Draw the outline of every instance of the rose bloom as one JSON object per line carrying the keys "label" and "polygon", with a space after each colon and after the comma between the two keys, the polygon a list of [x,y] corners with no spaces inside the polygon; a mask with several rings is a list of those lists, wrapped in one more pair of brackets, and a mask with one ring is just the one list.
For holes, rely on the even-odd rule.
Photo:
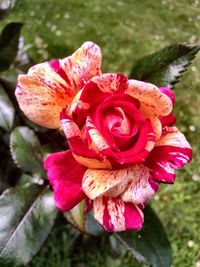
{"label": "rose bloom", "polygon": [[29,70],[27,75],[19,75],[16,92],[16,96],[21,109],[30,120],[44,127],[63,130],[66,136],[70,150],[49,155],[46,159],[44,165],[54,192],[55,205],[62,211],[69,211],[81,201],[84,200],[92,206],[95,219],[108,231],[122,231],[128,229],[141,229],[143,221],[143,209],[146,203],[156,192],[160,183],[174,183],[175,177],[175,169],[179,169],[192,159],[192,149],[184,136],[174,125],[176,117],[172,114],[172,109],[175,102],[173,92],[167,88],[159,88],[152,84],[140,81],[129,79],[122,74],[116,73],[101,74],[101,52],[99,47],[91,42],[86,42],[72,55],[63,59],[42,63],[34,66]]}

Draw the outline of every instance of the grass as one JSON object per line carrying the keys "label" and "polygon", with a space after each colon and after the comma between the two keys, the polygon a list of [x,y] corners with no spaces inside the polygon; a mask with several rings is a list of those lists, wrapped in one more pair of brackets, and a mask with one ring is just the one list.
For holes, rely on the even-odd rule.
{"label": "grass", "polygon": [[[74,51],[86,40],[93,40],[101,46],[103,54],[103,71],[129,73],[133,63],[139,57],[150,53],[171,43],[180,42],[196,43],[200,41],[200,2],[188,0],[177,1],[173,0],[143,0],[139,1],[135,0],[92,0],[88,1],[78,0],[31,0],[19,0],[16,10],[4,23],[11,21],[21,21],[25,23],[22,33],[25,39],[29,53],[36,62],[40,62],[52,58],[64,57]],[[200,144],[198,140],[200,133],[199,123],[200,105],[200,96],[199,92],[200,82],[200,54],[182,79],[180,84],[176,86],[175,91],[177,102],[175,112],[178,118],[177,125],[183,131],[192,144],[194,151],[194,160],[183,171],[179,171],[175,185],[163,185],[158,193],[151,203],[160,216],[167,230],[173,249],[173,262],[172,267],[198,267],[200,263],[200,233],[199,228],[200,208]],[[129,254],[122,258],[113,254],[106,243],[99,244],[97,252],[89,251],[85,249],[77,251],[71,250],[72,243],[79,240],[71,240],[66,227],[54,229],[50,237],[41,251],[34,259],[29,267],[67,267],[74,266],[78,267],[121,266],[133,267],[139,266]]]}

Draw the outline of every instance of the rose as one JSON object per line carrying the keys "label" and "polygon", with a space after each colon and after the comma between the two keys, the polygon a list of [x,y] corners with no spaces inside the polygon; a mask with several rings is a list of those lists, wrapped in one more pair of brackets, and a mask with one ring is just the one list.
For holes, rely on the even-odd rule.
{"label": "rose", "polygon": [[95,218],[104,226],[107,231],[121,231],[127,229],[141,229],[143,220],[142,210],[146,202],[157,190],[160,182],[173,183],[175,178],[175,168],[180,168],[191,159],[191,148],[184,136],[176,127],[172,126],[175,122],[175,118],[171,111],[174,104],[174,97],[172,91],[167,88],[159,88],[154,85],[134,80],[129,80],[124,75],[115,73],[101,74],[100,70],[101,60],[100,49],[93,43],[87,42],[71,56],[62,60],[37,65],[30,69],[27,75],[20,76],[16,92],[17,99],[22,109],[28,117],[38,124],[51,128],[56,128],[61,126],[67,138],[70,150],[49,155],[45,162],[45,167],[48,171],[48,176],[54,191],[55,204],[63,211],[69,211],[83,199],[92,200],[92,204]]}
{"label": "rose", "polygon": [[[171,112],[172,106],[172,102],[170,98],[159,90],[156,86],[142,82],[133,80],[128,80],[128,78],[121,74],[109,74],[104,74],[94,77],[86,83],[82,90],[76,96],[66,111],[62,113],[61,122],[71,149],[77,161],[89,168],[110,168],[132,163],[143,163],[155,145],[155,141],[161,137],[162,131],[161,122],[159,118],[167,115]],[[85,162],[87,157],[84,153],[87,149],[88,154],[93,153],[89,158],[89,163]],[[96,159],[93,167],[91,164],[93,158]],[[76,149],[78,144],[79,152]],[[78,156],[85,157],[82,159]],[[98,166],[97,160],[100,161]],[[82,144],[79,143],[82,139]]]}

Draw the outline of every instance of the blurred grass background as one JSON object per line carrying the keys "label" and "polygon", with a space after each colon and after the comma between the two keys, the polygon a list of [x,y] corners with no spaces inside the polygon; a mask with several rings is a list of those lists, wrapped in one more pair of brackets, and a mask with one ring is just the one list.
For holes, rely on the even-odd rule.
{"label": "blurred grass background", "polygon": [[[53,58],[62,58],[73,52],[86,40],[91,40],[101,46],[103,55],[103,72],[120,72],[128,75],[133,63],[138,58],[172,43],[185,42],[193,44],[200,41],[200,0],[153,0],[120,0],[91,0],[87,1],[81,0],[19,0],[16,10],[1,24],[2,28],[7,22],[16,21],[25,23],[22,33],[25,39],[27,50],[36,63]],[[175,110],[177,117],[177,125],[184,133],[192,144],[194,151],[193,161],[183,171],[179,171],[175,185],[163,185],[151,203],[158,213],[165,226],[172,244],[173,254],[173,267],[200,267],[200,159],[199,155],[200,145],[199,139],[200,133],[199,123],[200,119],[200,55],[198,55],[193,64],[184,75],[180,84],[175,87],[175,91],[177,103]],[[130,255],[126,255],[123,259],[112,254],[107,244],[102,241],[98,246],[99,250],[95,252],[90,248],[85,247],[72,253],[71,248],[74,241],[69,237],[66,227],[54,230],[39,255],[35,257],[29,267],[68,267],[72,266],[81,267],[117,266],[132,267],[140,266]]]}

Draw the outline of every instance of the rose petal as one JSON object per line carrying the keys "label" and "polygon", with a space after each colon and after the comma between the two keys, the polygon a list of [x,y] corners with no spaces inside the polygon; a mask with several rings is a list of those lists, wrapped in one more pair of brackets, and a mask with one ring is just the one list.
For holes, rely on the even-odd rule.
{"label": "rose petal", "polygon": [[30,68],[27,74],[28,76],[40,81],[51,88],[55,90],[59,88],[61,91],[61,88],[65,90],[65,91],[69,91],[73,96],[75,94],[72,89],[67,75],[63,70],[61,66],[61,60],[55,60],[53,61],[40,63],[35,65]]}
{"label": "rose petal", "polygon": [[93,201],[94,215],[95,219],[101,224],[102,224],[106,231],[111,232],[117,232],[121,231],[135,229],[133,230],[138,230],[142,228],[143,219],[143,215],[142,211],[138,206],[131,203],[126,203],[121,200],[122,199],[116,198],[111,198],[101,197],[99,198],[98,198]]}
{"label": "rose petal", "polygon": [[172,108],[172,102],[170,98],[165,94],[161,92],[159,88],[152,84],[140,81],[134,80],[129,80],[128,84],[128,88],[126,91],[126,93],[132,96],[140,101],[141,105],[141,112],[143,109],[149,113],[149,114],[153,114],[159,116],[163,116],[167,115],[171,112]]}
{"label": "rose petal", "polygon": [[90,80],[93,77],[100,74],[101,72],[100,70],[102,57],[100,48],[95,43],[91,42],[85,42],[77,51],[70,56],[62,60],[61,63],[63,69],[67,74],[71,85],[73,89],[77,91],[81,89],[84,85],[86,81]]}
{"label": "rose petal", "polygon": [[162,129],[161,124],[158,118],[162,116],[166,116],[167,115],[171,112],[172,108],[172,100],[166,94],[161,92],[159,88],[152,84],[140,81],[134,80],[129,80],[128,87],[126,91],[126,93],[130,95],[139,100],[141,105],[140,108],[141,113],[148,118],[149,118],[153,127],[155,135],[157,140],[159,139],[162,133]]}
{"label": "rose petal", "polygon": [[65,112],[61,112],[61,124],[66,137],[67,138],[70,149],[72,152],[75,159],[81,164],[89,168],[102,169],[107,168],[105,169],[110,169],[111,167],[110,163],[104,159],[97,153],[96,153],[87,146],[83,141],[82,134],[75,122],[68,118]]}
{"label": "rose petal", "polygon": [[155,147],[149,155],[146,161],[145,160],[145,165],[151,169],[153,173],[153,177],[159,181],[170,183],[173,183],[176,176],[175,169],[179,169],[181,168],[192,159],[192,150],[190,145],[187,141],[184,135],[175,127],[166,127],[164,133],[159,141],[157,141]]}
{"label": "rose petal", "polygon": [[122,200],[126,202],[131,202],[134,204],[142,204],[144,203],[154,195],[158,188],[158,184],[152,179],[151,170],[143,165],[141,164],[139,165],[134,165],[132,168],[132,181],[125,192],[121,195]]}
{"label": "rose petal", "polygon": [[[162,127],[167,126],[172,126],[174,123],[175,125],[176,119],[175,115],[171,112],[169,115],[162,117],[160,117],[160,120],[162,124]],[[166,94],[171,100],[174,107],[175,103],[175,96],[172,90],[166,87],[161,87],[160,89],[162,93]]]}
{"label": "rose petal", "polygon": [[88,141],[88,146],[92,148],[92,150],[101,155],[104,155],[109,162],[110,162],[112,166],[116,167],[116,165],[126,164],[131,163],[139,163],[144,162],[149,153],[154,147],[154,133],[152,132],[152,128],[148,120],[144,121],[140,129],[140,133],[138,138],[136,142],[129,150],[125,151],[116,151],[112,149],[105,139],[97,129],[94,124],[91,117],[87,116],[86,123],[84,129],[85,138],[85,142]]}
{"label": "rose petal", "polygon": [[100,74],[101,58],[101,52],[98,46],[91,42],[86,42],[71,56],[64,59],[39,64],[34,66],[29,70],[27,75],[19,75],[18,84],[16,90],[16,96],[19,103],[20,107],[27,117],[35,123],[48,128],[57,128],[60,126],[59,115],[63,108],[67,106],[72,100],[78,90],[80,90],[85,83],[94,76]]}
{"label": "rose petal", "polygon": [[101,102],[112,94],[115,94],[122,93],[126,90],[127,86],[128,78],[125,76],[121,74],[117,73],[107,73],[97,76],[93,77],[84,87],[78,95],[78,97],[76,97],[75,101],[73,101],[71,106],[69,107],[68,114],[70,116],[75,120],[78,125],[81,125],[81,123],[85,118],[89,110],[93,108],[93,107],[97,107],[100,102],[101,104]]}
{"label": "rose petal", "polygon": [[21,109],[29,119],[35,123],[48,128],[58,128],[60,124],[59,115],[62,109],[71,101],[73,96],[71,91],[66,91],[64,88],[60,87],[55,88],[51,88],[42,82],[26,75],[19,75],[18,82],[15,94]]}
{"label": "rose petal", "polygon": [[171,99],[173,106],[175,105],[175,97],[174,93],[170,88],[164,87],[160,87],[160,91],[166,95]]}
{"label": "rose petal", "polygon": [[160,118],[160,121],[162,125],[162,127],[169,126],[171,126],[175,124],[176,122],[176,116],[172,113],[171,113],[168,115]]}
{"label": "rose petal", "polygon": [[117,197],[119,195],[125,190],[133,175],[133,174],[132,170],[128,168],[123,168],[125,169],[117,170],[96,170],[88,169],[85,173],[83,178],[82,185],[83,190],[88,197],[93,200],[94,199],[101,196]]}
{"label": "rose petal", "polygon": [[86,168],[76,162],[73,157],[71,151],[67,150],[69,151],[55,153],[48,156],[44,162],[44,166],[48,173],[48,177],[53,188],[54,193],[54,197],[55,203],[58,208],[63,211],[68,211],[71,209],[86,197],[82,189],[82,179],[85,172]]}

